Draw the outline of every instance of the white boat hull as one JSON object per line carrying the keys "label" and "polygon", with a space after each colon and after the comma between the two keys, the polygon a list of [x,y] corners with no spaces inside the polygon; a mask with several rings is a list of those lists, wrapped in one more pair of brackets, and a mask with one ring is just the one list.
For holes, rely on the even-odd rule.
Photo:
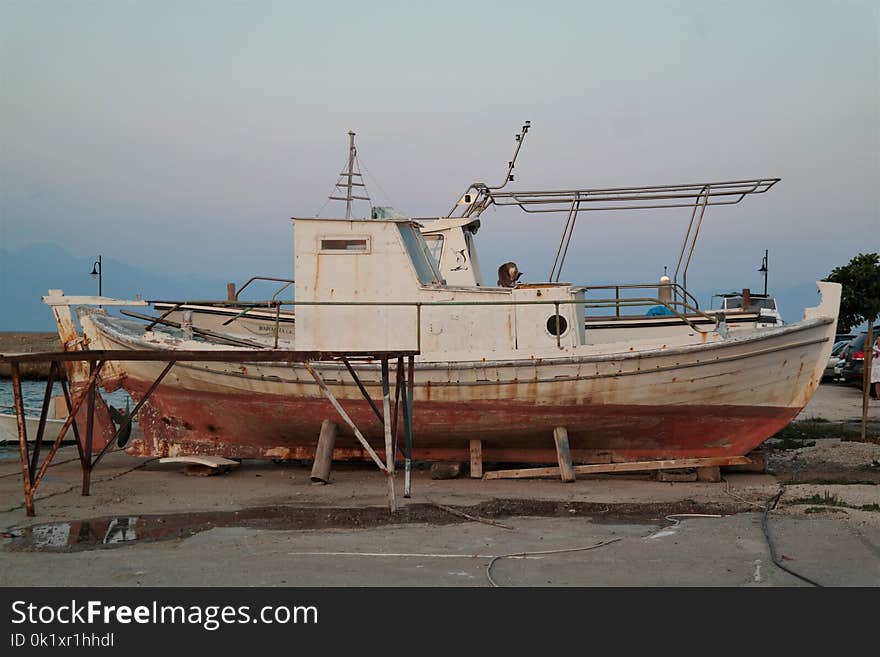
{"label": "white boat hull", "polygon": [[[447,354],[448,360],[432,360],[429,353],[417,359],[414,385],[415,405],[415,458],[466,458],[469,440],[482,439],[484,459],[502,461],[544,461],[553,459],[553,427],[566,426],[574,459],[579,462],[744,455],[786,425],[808,402],[818,385],[835,337],[839,287],[823,284],[823,304],[806,312],[804,320],[784,327],[721,337],[712,333],[696,343],[658,344],[643,342],[591,345],[562,350],[561,355],[496,354],[484,360],[464,359],[461,354]],[[140,414],[144,437],[131,443],[131,451],[144,455],[210,454],[229,457],[311,458],[322,420],[337,415],[304,368],[293,364],[177,364]],[[343,365],[321,362],[317,368],[365,435],[381,450],[381,428]],[[155,347],[110,318],[91,311],[80,319],[93,348],[132,349]],[[121,385],[137,400],[160,372],[162,363],[133,362],[112,365],[103,385]],[[357,366],[358,374],[375,400],[379,398],[379,367],[376,363]],[[352,436],[343,434],[338,443],[334,458],[361,458],[365,455]]]}

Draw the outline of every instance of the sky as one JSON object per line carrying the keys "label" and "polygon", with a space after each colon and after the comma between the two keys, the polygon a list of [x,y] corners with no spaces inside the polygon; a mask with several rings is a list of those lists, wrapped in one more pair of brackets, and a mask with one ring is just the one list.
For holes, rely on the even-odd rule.
{"label": "sky", "polygon": [[[44,2],[0,0],[0,254],[51,243],[78,259],[109,258],[150,274],[216,282],[219,298],[226,280],[241,282],[252,275],[293,275],[293,216],[312,216],[322,206],[347,158],[347,131],[356,130],[359,155],[376,205],[392,205],[412,217],[444,214],[472,181],[500,182],[515,144],[513,137],[525,119],[533,123],[518,163],[512,188],[596,187],[701,182],[771,176],[783,178],[769,193],[708,211],[688,280],[701,293],[762,285],[757,268],[769,248],[771,291],[810,284],[860,252],[880,250],[880,44],[880,11],[876,2],[695,2],[456,2],[227,2]],[[653,281],[675,261],[690,212],[680,209],[583,215],[575,233],[563,277],[577,283]],[[508,209],[486,211],[477,239],[484,273],[512,259],[531,281],[546,280],[565,217],[526,215]],[[0,296],[28,281],[27,273],[0,264]],[[92,285],[85,272],[67,287]],[[333,203],[322,214],[345,211]]]}

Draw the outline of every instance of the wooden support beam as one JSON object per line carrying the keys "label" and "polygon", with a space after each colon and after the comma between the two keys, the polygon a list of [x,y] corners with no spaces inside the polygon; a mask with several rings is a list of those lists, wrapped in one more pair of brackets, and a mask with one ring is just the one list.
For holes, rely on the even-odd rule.
{"label": "wooden support beam", "polygon": [[764,473],[766,472],[766,452],[762,449],[754,450],[747,455],[751,462],[749,464],[729,466],[730,471],[735,472]]}
{"label": "wooden support beam", "polygon": [[314,460],[310,478],[312,482],[317,483],[326,484],[330,483],[330,476],[331,472],[333,451],[337,435],[338,424],[326,418],[322,423]]}
{"label": "wooden support beam", "polygon": [[394,480],[395,456],[393,448],[390,394],[389,371],[389,362],[387,356],[381,360],[382,374],[383,404],[383,419],[385,443],[386,469],[386,475],[388,482],[388,499],[389,511],[393,514],[396,510],[395,487]]}
{"label": "wooden support beam", "polygon": [[482,447],[482,442],[478,439],[473,439],[469,441],[470,450],[470,478],[482,478],[483,474]]}
{"label": "wooden support beam", "polygon": [[320,374],[312,367],[310,363],[306,362],[303,365],[311,375],[327,398],[335,408],[337,412],[353,432],[358,440],[373,460],[382,471],[386,471],[386,466],[378,456],[369,443],[330,391]]}
{"label": "wooden support beam", "polygon": [[553,432],[559,466],[559,470],[562,481],[568,483],[576,481],[576,477],[569,447],[567,429],[561,426],[555,428]]}
{"label": "wooden support beam", "polygon": [[[737,465],[742,465],[750,462],[748,458],[743,456],[719,457],[629,462],[573,466],[575,474],[596,474],[620,472],[638,472],[680,468]],[[484,474],[484,479],[520,478],[560,476],[560,467],[543,467],[494,471]]]}

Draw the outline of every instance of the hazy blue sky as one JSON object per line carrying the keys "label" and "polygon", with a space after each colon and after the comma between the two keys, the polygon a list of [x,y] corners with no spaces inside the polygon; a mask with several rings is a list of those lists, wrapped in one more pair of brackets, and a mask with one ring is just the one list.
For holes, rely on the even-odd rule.
{"label": "hazy blue sky", "polygon": [[[861,2],[475,2],[17,2],[2,0],[0,4],[0,250],[15,251],[30,243],[54,241],[79,258],[98,253],[161,274],[239,281],[251,274],[292,274],[292,231],[288,216],[313,214],[322,205],[346,158],[347,130],[357,130],[360,158],[391,199],[371,185],[378,204],[390,203],[415,217],[443,213],[472,180],[498,180],[512,151],[514,134],[526,118],[533,124],[515,176],[520,188],[679,183],[779,175],[781,185],[736,207],[709,210],[690,279],[705,288],[760,287],[756,270],[765,247],[771,250],[771,285],[791,286],[816,280],[858,252],[880,249],[878,209],[880,94],[877,2]],[[653,279],[674,259],[689,213],[670,211],[585,216],[576,233],[565,277],[576,282]],[[488,211],[479,238],[484,271],[515,259],[530,281],[546,278],[563,219]]]}

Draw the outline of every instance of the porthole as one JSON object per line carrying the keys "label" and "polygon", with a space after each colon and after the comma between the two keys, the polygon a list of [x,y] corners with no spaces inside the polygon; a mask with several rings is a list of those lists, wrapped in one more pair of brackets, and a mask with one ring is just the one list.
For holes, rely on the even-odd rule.
{"label": "porthole", "polygon": [[547,332],[554,336],[561,336],[566,333],[568,326],[566,319],[560,315],[551,315],[548,319],[546,325]]}

